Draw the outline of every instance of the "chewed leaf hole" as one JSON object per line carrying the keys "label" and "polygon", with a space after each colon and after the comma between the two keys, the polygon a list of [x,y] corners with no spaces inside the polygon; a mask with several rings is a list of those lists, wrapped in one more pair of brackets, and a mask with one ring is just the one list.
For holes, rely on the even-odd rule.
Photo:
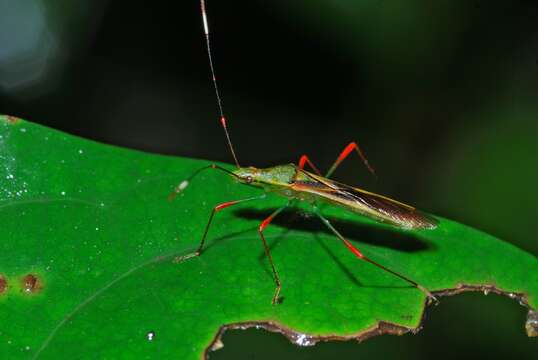
{"label": "chewed leaf hole", "polygon": [[538,312],[531,310],[530,309],[527,316],[527,320],[525,325],[528,337],[538,337]]}
{"label": "chewed leaf hole", "polygon": [[17,117],[13,116],[8,116],[10,115],[6,116],[6,121],[10,124],[15,124],[21,121],[21,119]]}

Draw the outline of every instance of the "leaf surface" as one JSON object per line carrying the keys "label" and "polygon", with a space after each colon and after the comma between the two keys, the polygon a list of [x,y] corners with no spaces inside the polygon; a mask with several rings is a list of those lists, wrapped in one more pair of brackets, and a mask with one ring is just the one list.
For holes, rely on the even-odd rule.
{"label": "leaf surface", "polygon": [[[259,194],[259,190],[238,184],[221,172],[203,172],[173,203],[166,200],[171,190],[195,170],[209,163],[204,161],[142,153],[85,140],[12,117],[0,116],[0,358],[73,358],[88,353],[100,358],[116,358],[125,356],[194,359],[202,357],[223,326],[261,326],[284,333],[298,344],[309,345],[322,338],[364,338],[380,332],[400,333],[420,328],[425,306],[425,295],[397,278],[355,258],[316,218],[305,215],[306,206],[281,213],[265,231],[282,284],[283,302],[277,306],[270,305],[275,284],[257,232],[260,221],[287,200],[274,196],[217,212],[203,255],[177,264],[172,259],[195,250],[214,205]],[[446,294],[465,289],[491,290],[511,295],[536,310],[538,289],[538,258],[487,234],[443,218],[436,230],[407,231],[379,224],[336,207],[326,206],[322,211],[347,238],[370,257],[405,274],[433,291]]]}

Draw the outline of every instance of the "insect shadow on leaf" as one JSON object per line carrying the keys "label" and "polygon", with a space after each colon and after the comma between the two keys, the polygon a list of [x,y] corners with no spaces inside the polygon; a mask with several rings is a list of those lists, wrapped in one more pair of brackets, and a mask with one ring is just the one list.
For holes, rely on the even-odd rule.
{"label": "insect shadow on leaf", "polygon": [[[344,220],[328,216],[327,218],[337,225],[338,229],[352,241],[359,241],[364,244],[374,245],[408,253],[412,253],[426,251],[433,251],[436,247],[433,243],[419,238],[416,233],[405,232],[400,229],[370,227],[348,220]],[[316,217],[311,217],[308,212],[305,216],[301,216],[302,213],[297,209],[292,208],[284,210],[283,216],[275,218],[272,222],[272,224],[292,230],[317,233],[324,233],[333,236],[333,233],[322,224]],[[273,209],[258,210],[245,208],[234,211],[235,215],[244,219],[262,221]]]}
{"label": "insect shadow on leaf", "polygon": [[[335,223],[342,232],[347,235],[350,240],[354,241],[358,241],[364,244],[374,245],[408,253],[412,253],[435,250],[436,246],[430,242],[419,238],[410,233],[404,233],[400,230],[393,230],[390,228],[378,228],[362,225],[349,220],[345,220],[329,217],[330,221]],[[291,230],[305,231],[303,232],[313,233],[318,245],[323,249],[352,283],[358,286],[364,286],[353,273],[331,249],[319,238],[318,234],[323,233],[333,237],[335,235],[321,223],[317,218],[302,210],[302,209],[291,208],[284,210],[283,215],[275,219],[272,223],[286,230],[275,237],[268,245],[271,251]],[[234,215],[243,219],[260,221],[277,208],[263,210],[242,208],[234,211]],[[265,254],[262,250],[258,257],[261,263],[266,261]],[[264,267],[265,271],[270,275],[270,271]],[[373,286],[383,288],[386,286]]]}

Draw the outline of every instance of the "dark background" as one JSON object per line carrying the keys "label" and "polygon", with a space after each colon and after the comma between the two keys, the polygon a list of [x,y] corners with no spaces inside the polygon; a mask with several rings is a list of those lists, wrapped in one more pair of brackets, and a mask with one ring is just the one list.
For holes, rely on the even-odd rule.
{"label": "dark background", "polygon": [[[328,167],[348,141],[358,140],[380,178],[375,182],[354,156],[334,174],[339,179],[413,204],[424,210],[471,225],[537,255],[538,175],[538,8],[537,1],[311,1],[208,0],[208,14],[212,35],[214,60],[232,137],[241,164],[263,167],[293,161],[306,152],[322,170]],[[210,76],[197,0],[171,2],[122,1],[40,1],[0,0],[0,111],[97,141],[153,152],[231,162],[220,125]],[[471,294],[443,299],[441,305],[431,310],[423,331],[416,336],[376,338],[358,346],[355,342],[326,344],[301,350],[282,337],[255,330],[231,332],[224,336],[225,347],[210,357],[220,359],[270,359],[286,357],[297,359],[352,358],[412,358],[453,357],[465,354],[492,358],[527,357],[536,346],[536,339],[527,339],[522,328],[526,311],[513,301],[493,295]]]}

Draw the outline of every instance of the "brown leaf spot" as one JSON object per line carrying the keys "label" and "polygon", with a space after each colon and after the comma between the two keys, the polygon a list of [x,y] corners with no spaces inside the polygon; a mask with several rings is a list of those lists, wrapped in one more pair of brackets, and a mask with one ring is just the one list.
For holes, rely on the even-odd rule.
{"label": "brown leaf spot", "polygon": [[6,291],[8,287],[7,281],[5,277],[2,275],[0,275],[0,295],[3,295]]}
{"label": "brown leaf spot", "polygon": [[40,280],[33,274],[28,274],[22,278],[22,290],[26,293],[35,293],[41,290],[42,288],[42,284]]}

